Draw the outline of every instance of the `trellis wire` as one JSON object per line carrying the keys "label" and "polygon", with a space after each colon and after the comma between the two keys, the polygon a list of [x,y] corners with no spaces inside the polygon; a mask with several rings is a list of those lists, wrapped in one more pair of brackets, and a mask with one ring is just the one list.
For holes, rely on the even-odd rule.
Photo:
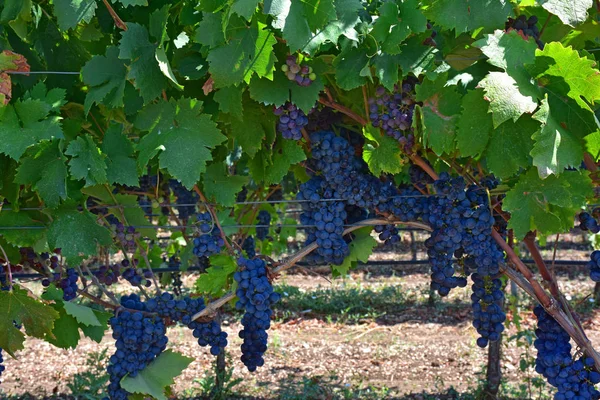
{"label": "trellis wire", "polygon": [[[364,262],[358,262],[359,265],[364,266],[407,266],[424,265],[430,263],[426,258],[421,260],[392,260],[388,261],[382,260],[376,260]],[[173,267],[153,268],[153,272],[157,273],[180,272],[192,272],[201,271],[205,268],[197,266],[191,266],[183,270],[177,267]],[[585,266],[587,261],[554,260],[554,264],[556,265],[571,266]],[[37,273],[13,273],[12,276],[16,279],[40,278],[45,276]],[[301,262],[296,265],[306,267],[308,266],[317,267],[326,267],[329,265],[313,265]],[[524,263],[534,265],[536,261],[529,259],[523,261]],[[543,260],[545,262],[550,264],[553,260]],[[90,274],[84,273],[87,277]]]}

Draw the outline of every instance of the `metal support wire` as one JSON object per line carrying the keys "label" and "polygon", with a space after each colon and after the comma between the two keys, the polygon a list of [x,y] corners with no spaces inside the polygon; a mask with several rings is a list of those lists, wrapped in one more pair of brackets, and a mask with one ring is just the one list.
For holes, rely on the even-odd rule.
{"label": "metal support wire", "polygon": [[[429,260],[425,259],[419,260],[389,260],[391,261],[382,260],[362,262],[358,262],[359,265],[364,266],[409,266],[424,265],[429,263]],[[156,268],[152,271],[156,273],[181,272],[194,272],[204,270],[204,267],[196,266],[191,266],[184,271],[177,267],[172,267]],[[572,266],[585,266],[587,261],[554,260],[555,265]],[[36,273],[13,273],[12,275],[13,279],[25,279],[40,278],[44,275]],[[296,265],[307,267],[309,266],[316,267],[326,267],[330,265],[313,265],[301,262]],[[526,264],[535,265],[535,261],[530,259],[522,261]],[[553,260],[545,260],[546,263],[551,263]],[[84,272],[84,275],[90,275]]]}

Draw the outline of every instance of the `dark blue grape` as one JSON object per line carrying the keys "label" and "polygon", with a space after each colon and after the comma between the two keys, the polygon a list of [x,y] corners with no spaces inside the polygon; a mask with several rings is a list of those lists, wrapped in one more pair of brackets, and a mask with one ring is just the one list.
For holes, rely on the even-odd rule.
{"label": "dark blue grape", "polygon": [[586,267],[590,275],[590,278],[595,282],[600,282],[600,251],[597,250],[592,252],[590,256],[590,260],[587,264]]}

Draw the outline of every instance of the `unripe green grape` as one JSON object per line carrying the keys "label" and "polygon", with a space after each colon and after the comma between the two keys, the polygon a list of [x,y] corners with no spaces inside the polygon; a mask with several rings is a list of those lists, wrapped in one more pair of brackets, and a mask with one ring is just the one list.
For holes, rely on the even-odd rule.
{"label": "unripe green grape", "polygon": [[313,81],[316,79],[316,74],[313,72],[312,72],[308,75],[310,80]]}
{"label": "unripe green grape", "polygon": [[283,64],[281,67],[281,71],[283,72],[287,72],[289,69],[289,68],[287,64]]}

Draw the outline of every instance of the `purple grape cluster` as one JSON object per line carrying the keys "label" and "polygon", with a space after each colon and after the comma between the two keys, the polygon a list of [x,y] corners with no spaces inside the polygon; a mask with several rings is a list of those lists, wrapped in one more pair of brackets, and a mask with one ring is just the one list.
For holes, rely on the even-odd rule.
{"label": "purple grape cluster", "polygon": [[123,260],[121,264],[125,268],[121,276],[128,281],[131,285],[135,287],[139,287],[143,285],[146,287],[150,287],[152,284],[151,279],[152,275],[152,271],[148,269],[141,271],[137,268],[137,264],[134,260],[133,266],[128,260]]}
{"label": "purple grape cluster", "polygon": [[506,316],[499,303],[503,298],[502,283],[498,277],[482,276],[474,272],[471,277],[473,281],[471,298],[474,317],[473,324],[480,336],[477,340],[477,345],[482,348],[486,347],[489,341],[497,341],[504,330],[504,323]]}
{"label": "purple grape cluster", "polygon": [[271,215],[268,211],[264,210],[260,210],[257,216],[257,220],[256,235],[258,239],[262,241],[266,239],[269,233],[269,228],[271,220]]}
{"label": "purple grape cluster", "polygon": [[164,292],[159,296],[149,300],[146,304],[147,310],[151,312],[156,312],[162,318],[168,319],[174,322],[180,322],[193,330],[193,335],[197,340],[199,345],[203,347],[210,346],[210,353],[216,356],[221,352],[221,349],[227,346],[227,333],[222,331],[220,325],[214,321],[206,322],[200,322],[194,321],[190,318],[198,312],[202,311],[205,307],[203,299],[192,299],[188,297],[181,298],[177,301],[170,293]]}
{"label": "purple grape cluster", "polygon": [[538,320],[534,345],[537,350],[536,363],[536,372],[544,376],[551,385],[557,388],[554,399],[559,400],[571,399],[576,400],[600,399],[600,392],[593,386],[600,383],[600,373],[593,368],[595,364],[593,359],[584,355],[575,360],[571,350],[570,337],[554,318],[545,311],[542,306],[538,305],[533,310]]}
{"label": "purple grape cluster", "polygon": [[179,218],[183,221],[187,221],[192,214],[196,213],[196,204],[199,200],[199,196],[194,190],[189,190],[178,181],[174,179],[169,179],[169,186],[172,190],[176,198],[176,204],[175,208],[178,212]]}
{"label": "purple grape cluster", "polygon": [[407,78],[401,85],[396,85],[393,93],[389,93],[383,86],[376,89],[375,96],[368,100],[369,106],[369,116],[373,125],[384,130],[387,135],[399,141],[405,152],[411,153],[415,143],[415,137],[413,131],[412,125],[414,110],[416,103],[414,96],[415,86],[419,80]]}
{"label": "purple grape cluster", "polygon": [[279,117],[279,121],[277,125],[278,130],[284,139],[300,140],[302,137],[302,128],[308,124],[308,119],[304,112],[295,105],[289,102],[282,106],[278,107],[274,109],[274,114]]}
{"label": "purple grape cluster", "polygon": [[376,225],[374,228],[375,232],[379,234],[379,239],[383,241],[386,245],[399,243],[400,239],[399,232],[395,225],[392,224],[388,225]]}
{"label": "purple grape cluster", "polygon": [[196,237],[193,242],[194,246],[193,253],[199,257],[208,257],[214,254],[218,254],[224,245],[225,244],[220,231],[213,223],[212,218],[209,212],[205,212],[197,215],[198,224],[200,233],[200,236]]}
{"label": "purple grape cluster", "polygon": [[279,301],[281,296],[274,291],[267,274],[267,268],[264,261],[256,258],[251,260],[241,257],[238,261],[239,271],[234,274],[234,278],[238,285],[236,293],[239,299],[236,304],[236,308],[245,311],[242,321],[243,329],[238,335],[243,339],[241,360],[251,373],[264,364],[263,356],[267,349],[267,342],[268,336],[267,331],[270,327],[270,319],[272,315],[272,305]]}
{"label": "purple grape cluster", "polygon": [[538,20],[537,16],[533,15],[528,18],[524,15],[519,15],[516,19],[510,18],[508,20],[505,24],[505,29],[507,32],[513,29],[519,32],[526,37],[533,37],[536,43],[540,49],[543,49],[544,43],[540,39],[540,32],[537,26]]}
{"label": "purple grape cluster", "polygon": [[102,265],[93,273],[97,278],[99,282],[107,286],[117,283],[119,278],[121,274],[121,268],[124,266],[120,263],[116,263],[114,264],[106,265]]}
{"label": "purple grape cluster", "polygon": [[122,248],[127,252],[134,252],[136,248],[136,239],[140,239],[141,235],[133,226],[127,226],[127,227],[120,222],[111,225],[111,231],[114,239],[118,246]]}
{"label": "purple grape cluster", "polygon": [[110,379],[108,389],[108,397],[112,400],[127,400],[129,393],[121,387],[120,382],[125,375],[134,377],[159,355],[165,350],[168,341],[165,324],[160,316],[144,314],[148,311],[146,304],[135,294],[121,297],[121,304],[126,310],[119,309],[115,310],[115,314],[109,321],[112,331],[112,336],[115,340],[115,353],[110,357],[107,369]]}
{"label": "purple grape cluster", "polygon": [[596,250],[591,253],[590,257],[590,261],[587,263],[586,267],[590,275],[590,278],[595,282],[600,282],[600,251]]}
{"label": "purple grape cluster", "polygon": [[52,283],[54,283],[56,287],[63,290],[63,298],[65,301],[69,301],[77,297],[78,284],[79,276],[75,269],[71,268],[66,268],[66,276],[62,277],[62,267],[59,266],[54,268],[54,271],[52,275],[42,280],[42,285],[47,288]]}
{"label": "purple grape cluster", "polygon": [[297,62],[297,57],[294,55],[289,55],[286,60],[286,64],[281,65],[281,71],[285,73],[287,77],[290,81],[294,81],[300,86],[309,86],[316,79],[316,75],[313,71],[312,67],[305,65],[299,65]]}
{"label": "purple grape cluster", "polygon": [[318,108],[315,106],[309,114],[307,115],[308,121],[305,128],[309,134],[317,131],[330,130],[332,129],[332,126],[337,125],[341,123],[343,119],[343,114],[337,112],[331,108],[323,106],[324,107]]}
{"label": "purple grape cluster", "polygon": [[[578,217],[580,224],[580,228],[584,231],[589,231],[595,234],[600,232],[600,226],[596,218],[592,215],[586,212],[581,212]],[[596,212],[593,213],[596,214]]]}
{"label": "purple grape cluster", "polygon": [[435,47],[437,46],[435,39],[437,35],[437,31],[433,29],[433,27],[432,23],[428,22],[426,23],[427,30],[431,31],[431,32],[430,36],[425,39],[422,44],[426,46]]}
{"label": "purple grape cluster", "polygon": [[[409,177],[412,184],[416,187],[424,191],[427,185],[433,183],[434,181],[422,168],[416,165],[411,165],[409,168]],[[430,167],[431,166],[428,161],[427,163]]]}
{"label": "purple grape cluster", "polygon": [[253,259],[256,255],[255,241],[253,237],[249,236],[244,239],[242,246],[242,249],[246,254],[249,259]]}

